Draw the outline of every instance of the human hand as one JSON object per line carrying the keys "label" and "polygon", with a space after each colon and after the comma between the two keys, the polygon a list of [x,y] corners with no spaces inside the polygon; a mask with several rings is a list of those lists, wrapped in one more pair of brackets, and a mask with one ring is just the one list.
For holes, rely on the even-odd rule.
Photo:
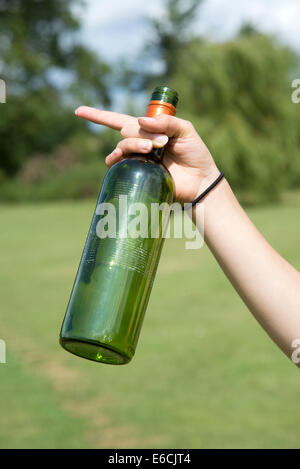
{"label": "human hand", "polygon": [[128,115],[81,106],[75,112],[77,116],[85,119],[120,131],[123,138],[112,153],[106,157],[106,164],[110,167],[124,157],[130,157],[130,153],[148,153],[154,148],[166,147],[163,159],[164,164],[172,176],[175,184],[176,199],[183,203],[192,201],[218,177],[219,172],[209,151],[191,123],[191,122],[175,117],[162,114],[152,118],[144,117],[136,118]]}

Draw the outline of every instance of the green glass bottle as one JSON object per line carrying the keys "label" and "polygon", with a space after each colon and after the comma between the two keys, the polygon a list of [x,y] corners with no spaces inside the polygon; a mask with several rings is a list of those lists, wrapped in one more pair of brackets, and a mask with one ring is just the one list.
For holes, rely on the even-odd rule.
{"label": "green glass bottle", "polygon": [[[60,334],[60,344],[69,352],[88,359],[107,364],[124,364],[129,362],[134,355],[144,316],[158,264],[164,239],[162,234],[168,223],[169,211],[161,211],[158,220],[158,226],[154,227],[154,234],[151,228],[151,210],[152,204],[172,203],[174,196],[174,185],[170,174],[163,164],[163,149],[154,149],[147,155],[134,154],[111,167],[106,176],[99,197],[86,242]],[[175,91],[167,87],[156,87],[151,97],[146,116],[151,117],[163,113],[175,115],[178,98]],[[136,203],[143,204],[147,211],[140,211],[141,217],[148,215],[144,224],[149,230],[142,236],[129,236],[129,227],[133,220],[131,208],[136,207]],[[108,203],[116,222],[112,230],[107,229],[108,205],[103,205]]]}

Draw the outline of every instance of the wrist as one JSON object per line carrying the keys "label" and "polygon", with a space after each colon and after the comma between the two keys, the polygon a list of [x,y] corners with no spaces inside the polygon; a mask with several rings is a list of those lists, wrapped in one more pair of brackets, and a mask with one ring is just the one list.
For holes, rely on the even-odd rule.
{"label": "wrist", "polygon": [[[205,177],[201,177],[197,183],[197,189],[194,194],[190,203],[191,203],[195,200],[215,182],[220,175],[221,173],[219,169],[215,166],[210,170]],[[209,197],[211,191],[204,197]]]}
{"label": "wrist", "polygon": [[[222,216],[224,212],[224,207],[228,202],[228,195],[230,192],[234,198],[234,196],[226,179],[223,177],[203,198],[193,206],[192,210],[192,214],[194,222],[196,223],[197,214],[205,209],[205,217],[207,221],[216,216]],[[194,200],[206,190],[211,184],[217,180],[221,173],[217,170],[213,178],[206,179],[206,181],[200,184],[198,194]]]}

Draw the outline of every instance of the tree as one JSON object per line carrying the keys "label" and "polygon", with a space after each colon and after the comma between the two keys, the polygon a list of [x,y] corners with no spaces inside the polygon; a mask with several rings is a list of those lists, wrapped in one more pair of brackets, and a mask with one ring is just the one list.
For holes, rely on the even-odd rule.
{"label": "tree", "polygon": [[64,141],[78,129],[84,127],[84,123],[71,118],[70,107],[83,98],[85,102],[109,104],[108,83],[109,67],[92,52],[81,45],[76,34],[80,25],[73,12],[75,6],[83,3],[79,0],[0,0],[0,77],[5,80],[7,87],[7,103],[0,108],[0,136],[1,142],[0,169],[9,175],[13,175],[20,167],[25,159],[35,152],[48,152],[56,145]]}
{"label": "tree", "polygon": [[279,44],[275,38],[244,29],[238,37],[223,43],[212,43],[195,40],[190,42],[178,58],[180,65],[175,72],[173,84],[182,98],[180,109],[181,116],[191,120],[210,149],[220,169],[223,169],[234,188],[239,190],[247,201],[278,200],[283,188],[290,187],[300,179],[300,162],[299,158],[300,132],[298,124],[298,109],[291,101],[291,77],[295,76],[299,61],[299,57],[287,47]]}
{"label": "tree", "polygon": [[298,123],[298,108],[291,101],[291,82],[293,77],[298,76],[299,58],[292,50],[280,44],[276,38],[262,34],[251,24],[244,24],[236,37],[223,43],[212,43],[193,33],[193,23],[201,1],[192,1],[188,3],[180,0],[165,0],[165,14],[151,22],[154,40],[148,44],[146,51],[148,55],[146,60],[150,62],[149,57],[159,59],[162,65],[160,73],[140,66],[145,72],[140,83],[140,89],[148,85],[166,84],[176,89],[179,93],[178,115],[191,120],[210,149],[220,168],[223,169],[235,189],[239,190],[244,199],[253,202],[278,199],[283,189],[300,183],[300,161],[299,157],[300,133]]}
{"label": "tree", "polygon": [[164,69],[160,78],[163,80],[172,78],[178,66],[178,59],[180,54],[191,39],[192,34],[191,32],[194,19],[195,21],[197,11],[203,0],[191,0],[187,2],[182,0],[166,0],[165,13],[161,18],[153,19],[153,26],[155,38],[154,42],[152,46],[158,57],[164,64]]}
{"label": "tree", "polygon": [[[151,89],[158,84],[167,84],[171,86],[174,74],[179,65],[178,58],[181,53],[189,42],[194,37],[193,28],[193,24],[197,16],[198,9],[204,0],[164,0],[164,11],[159,18],[151,18],[150,23],[151,39],[148,40],[144,49],[140,57],[131,64],[123,63],[119,64],[124,72],[120,83],[124,86],[129,87],[134,91],[142,91]],[[153,68],[153,63],[158,65]]]}

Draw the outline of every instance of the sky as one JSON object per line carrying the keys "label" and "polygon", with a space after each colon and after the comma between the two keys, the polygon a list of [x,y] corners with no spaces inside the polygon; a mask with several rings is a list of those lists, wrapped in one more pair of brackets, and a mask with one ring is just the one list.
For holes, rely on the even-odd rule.
{"label": "sky", "polygon": [[[140,51],[145,43],[150,37],[150,32],[146,18],[163,15],[163,0],[86,0],[86,6],[81,13],[83,26],[82,31],[82,38],[84,42],[98,52],[105,60],[114,61],[126,56],[132,57]],[[300,0],[204,0],[203,4],[195,21],[195,31],[209,37],[213,40],[221,41],[232,37],[238,30],[241,24],[246,21],[251,21],[259,30],[270,33],[276,33],[282,41],[289,45],[300,53]]]}

